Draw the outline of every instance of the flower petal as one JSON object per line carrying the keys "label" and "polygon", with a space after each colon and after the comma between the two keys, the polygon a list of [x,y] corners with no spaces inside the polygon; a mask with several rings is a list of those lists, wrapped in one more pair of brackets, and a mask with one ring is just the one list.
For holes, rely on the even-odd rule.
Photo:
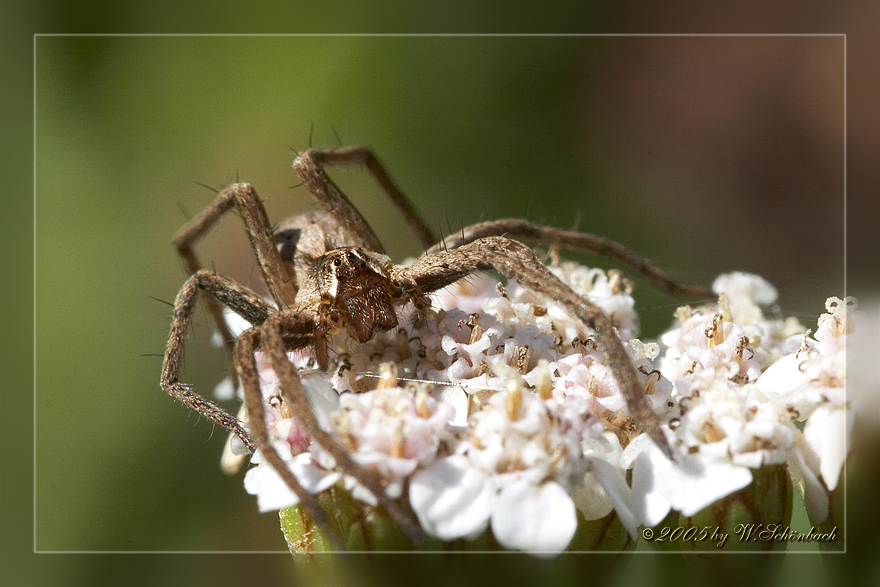
{"label": "flower petal", "polygon": [[653,445],[646,449],[636,460],[633,473],[633,483],[634,491],[651,510],[644,509],[643,513],[650,512],[652,524],[643,519],[646,525],[654,525],[660,521],[655,517],[659,512],[659,504],[653,501],[659,496],[684,515],[691,516],[718,500],[748,485],[752,480],[751,471],[746,467],[738,466],[727,462],[704,458],[701,454],[680,455],[676,464],[670,461]]}
{"label": "flower petal", "polygon": [[329,471],[317,466],[310,453],[301,453],[293,458],[289,463],[291,470],[299,482],[308,493],[315,494],[320,493],[334,484],[341,477],[340,473],[333,471]]}
{"label": "flower petal", "polygon": [[644,448],[633,461],[632,487],[633,497],[633,510],[638,520],[646,526],[653,527],[660,523],[668,514],[671,508],[671,504],[659,491],[657,487],[659,483],[648,452],[648,448],[646,444]]}
{"label": "flower petal", "polygon": [[793,459],[796,471],[793,471],[793,476],[800,477],[803,482],[804,494],[804,502],[807,510],[813,523],[819,524],[827,519],[829,512],[829,499],[825,489],[819,481],[812,469],[806,464],[804,455],[798,450],[794,450],[793,454],[795,458]]}
{"label": "flower petal", "polygon": [[432,396],[439,401],[449,404],[454,410],[454,415],[449,421],[450,425],[458,427],[466,427],[468,416],[468,406],[469,402],[468,397],[462,386],[436,386],[435,391],[432,392]]}
{"label": "flower petal", "polygon": [[842,466],[848,452],[849,436],[852,424],[852,412],[842,407],[836,407],[830,404],[823,404],[816,409],[807,421],[804,430],[804,437],[807,442],[820,457],[820,473],[829,491],[833,491],[837,486]]}
{"label": "flower petal", "polygon": [[[245,476],[244,482],[246,491],[251,494],[257,495],[259,511],[263,512],[277,510],[299,504],[299,499],[296,495],[287,485],[270,464],[261,458],[258,465],[248,470]],[[309,493],[313,494],[320,493],[334,484],[340,477],[339,473],[326,470],[315,465],[309,453],[302,453],[289,460],[285,461],[302,487]],[[261,457],[259,450],[255,457]]]}
{"label": "flower petal", "polygon": [[559,484],[551,481],[538,486],[526,481],[516,481],[504,487],[500,492],[491,523],[493,532],[500,544],[507,548],[530,551],[545,556],[552,556],[564,550],[569,544],[577,528],[577,520],[575,506],[568,494]]}
{"label": "flower petal", "polygon": [[614,503],[608,495],[602,484],[598,481],[593,473],[589,472],[585,476],[583,483],[575,486],[572,493],[572,497],[577,509],[581,511],[586,520],[595,520],[605,517],[613,511],[614,507]]}
{"label": "flower petal", "polygon": [[266,512],[296,505],[299,501],[298,497],[291,491],[271,466],[265,464],[249,469],[245,475],[244,484],[246,491],[257,496],[259,511]]}
{"label": "flower petal", "polygon": [[333,412],[339,409],[340,404],[339,395],[329,382],[321,376],[320,372],[315,371],[301,376],[301,381],[320,427],[325,430],[331,430],[330,416]]}
{"label": "flower petal", "polygon": [[783,357],[768,367],[756,381],[756,385],[762,392],[783,395],[792,393],[808,383],[810,379],[798,368],[803,360],[797,358],[795,353]]}
{"label": "flower petal", "polygon": [[443,540],[452,540],[465,537],[473,537],[484,531],[487,526],[495,500],[495,491],[488,475],[471,465],[466,457],[458,455],[439,460],[430,467],[415,474],[410,480],[409,497],[413,509],[426,532]]}
{"label": "flower petal", "polygon": [[621,470],[602,459],[597,457],[588,457],[593,475],[601,485],[612,502],[618,518],[634,539],[638,539],[638,521],[633,506],[632,492],[625,479]]}

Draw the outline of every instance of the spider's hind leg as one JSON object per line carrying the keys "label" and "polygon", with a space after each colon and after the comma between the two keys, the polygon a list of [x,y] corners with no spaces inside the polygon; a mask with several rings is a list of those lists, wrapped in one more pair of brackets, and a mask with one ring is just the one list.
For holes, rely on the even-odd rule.
{"label": "spider's hind leg", "polygon": [[715,294],[707,288],[682,284],[655,266],[650,261],[616,242],[596,235],[564,230],[552,227],[534,224],[524,219],[512,218],[477,223],[451,235],[431,248],[427,254],[432,254],[442,250],[456,249],[482,238],[494,236],[502,236],[512,239],[532,241],[555,247],[581,252],[606,256],[644,277],[671,294],[700,298],[715,299]]}

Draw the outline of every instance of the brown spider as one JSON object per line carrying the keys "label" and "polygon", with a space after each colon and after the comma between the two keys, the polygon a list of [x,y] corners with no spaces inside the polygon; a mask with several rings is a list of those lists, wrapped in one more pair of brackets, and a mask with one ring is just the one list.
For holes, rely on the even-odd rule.
{"label": "brown spider", "polygon": [[[635,370],[608,316],[596,305],[576,293],[546,268],[531,249],[514,238],[536,241],[553,247],[607,255],[675,294],[712,297],[707,289],[680,285],[643,258],[616,243],[597,236],[536,225],[518,218],[479,223],[438,242],[416,209],[402,193],[369,148],[353,147],[328,150],[307,150],[299,154],[292,166],[324,211],[292,216],[274,230],[254,189],[248,184],[236,183],[221,191],[213,202],[180,230],[173,240],[191,276],[177,295],[160,385],[167,393],[239,437],[251,452],[258,448],[298,498],[305,511],[323,528],[336,548],[344,550],[344,543],[317,502],[299,484],[269,440],[255,356],[259,349],[268,358],[279,380],[283,401],[291,408],[303,430],[334,457],[340,470],[354,477],[374,495],[417,545],[424,542],[424,533],[404,505],[386,497],[379,479],[356,464],[342,442],[319,426],[297,372],[286,354],[293,350],[312,350],[322,371],[328,368],[328,339],[341,332],[362,343],[398,325],[397,308],[412,302],[418,322],[431,307],[426,296],[475,272],[493,270],[559,303],[595,333],[595,342],[622,389],[631,416],[671,459],[674,455],[637,378]],[[188,331],[199,289],[205,291],[204,301],[229,348],[233,369],[243,389],[251,434],[237,419],[178,380]],[[412,266],[394,265],[371,227],[324,171],[325,166],[364,164],[393,202],[427,251]],[[274,307],[249,289],[201,267],[193,248],[197,240],[233,205],[239,209]],[[218,301],[254,325],[235,339],[231,336]]]}

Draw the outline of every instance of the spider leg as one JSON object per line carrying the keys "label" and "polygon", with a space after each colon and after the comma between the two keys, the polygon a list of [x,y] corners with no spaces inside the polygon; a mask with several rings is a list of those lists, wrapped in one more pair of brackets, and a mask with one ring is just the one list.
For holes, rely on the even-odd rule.
{"label": "spider leg", "polygon": [[[264,208],[256,193],[249,184],[233,184],[222,190],[208,206],[183,226],[173,238],[173,242],[183,262],[186,271],[191,275],[201,270],[202,266],[195,251],[195,245],[228,210],[237,205],[244,220],[267,287],[278,305],[292,302],[296,294],[296,281],[290,267],[283,262],[275,246],[274,237]],[[230,360],[234,347],[234,339],[229,330],[217,300],[212,295],[204,295],[203,301],[226,346]]]}
{"label": "spider leg", "polygon": [[520,242],[502,236],[491,236],[472,241],[448,251],[440,251],[423,257],[411,266],[395,266],[391,276],[393,280],[411,279],[426,293],[442,288],[474,272],[494,269],[504,276],[555,301],[597,333],[596,341],[599,349],[605,354],[609,367],[622,391],[630,414],[670,459],[674,460],[674,453],[659,425],[658,418],[651,408],[633,365],[609,318],[601,308],[579,295],[552,273],[536,256],[532,250]]}
{"label": "spider leg", "polygon": [[442,250],[456,249],[479,239],[491,236],[505,236],[513,239],[534,241],[553,246],[557,246],[572,250],[607,256],[621,264],[640,274],[672,294],[704,298],[716,298],[711,289],[680,284],[664,272],[654,266],[645,258],[626,248],[618,243],[596,235],[563,230],[552,227],[538,225],[522,219],[502,219],[480,223],[464,228],[461,232],[451,235],[428,250],[427,256]]}
{"label": "spider leg", "polygon": [[256,447],[289,488],[298,498],[300,504],[306,512],[324,532],[336,550],[342,552],[346,550],[345,543],[330,522],[325,512],[320,506],[316,497],[308,493],[299,483],[271,442],[266,423],[266,417],[256,360],[254,353],[260,343],[261,332],[259,327],[254,327],[241,334],[236,342],[234,360],[244,393],[245,405],[250,416],[250,425]]}
{"label": "spider leg", "polygon": [[232,206],[236,206],[240,212],[257,259],[267,288],[279,307],[292,303],[296,295],[296,282],[292,267],[284,262],[276,246],[274,235],[264,207],[256,192],[250,184],[236,182],[222,190],[211,204],[182,228],[175,236],[173,241],[184,262],[185,268],[192,274],[202,268],[194,251],[194,245]]}
{"label": "spider leg", "polygon": [[205,270],[199,270],[186,281],[175,300],[172,326],[164,358],[160,383],[161,388],[173,397],[204,416],[213,422],[222,426],[238,436],[251,451],[254,447],[247,433],[237,419],[215,404],[205,399],[179,380],[180,372],[185,349],[187,335],[199,289],[212,295],[210,299],[219,301],[253,324],[259,324],[266,320],[273,309],[255,293],[229,279]]}
{"label": "spider leg", "polygon": [[395,501],[386,497],[384,488],[378,478],[365,470],[355,462],[346,448],[336,436],[321,428],[315,416],[298,374],[288,358],[283,336],[289,325],[299,320],[297,315],[287,312],[273,314],[262,326],[262,347],[281,383],[282,398],[288,403],[296,416],[297,420],[310,439],[328,451],[335,460],[339,469],[354,477],[380,501],[394,521],[407,533],[415,544],[422,545],[426,542],[425,535],[417,521]]}
{"label": "spider leg", "polygon": [[324,171],[324,166],[338,166],[358,164],[365,166],[386,193],[419,240],[425,250],[436,242],[436,238],[414,206],[398,187],[370,148],[362,146],[355,146],[328,150],[307,149],[300,153],[294,162],[293,167],[313,196],[324,209],[333,216],[353,235],[360,239],[360,244],[376,252],[385,254],[385,250],[378,238],[360,213]]}

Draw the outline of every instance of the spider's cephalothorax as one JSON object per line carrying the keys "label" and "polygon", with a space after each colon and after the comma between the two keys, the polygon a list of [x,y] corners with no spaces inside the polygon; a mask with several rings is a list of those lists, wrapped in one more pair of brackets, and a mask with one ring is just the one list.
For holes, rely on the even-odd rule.
{"label": "spider's cephalothorax", "polygon": [[326,371],[328,363],[327,335],[342,329],[352,338],[362,343],[371,339],[375,331],[386,331],[399,325],[394,303],[401,299],[402,289],[391,280],[389,273],[393,265],[387,256],[370,252],[359,247],[347,247],[331,251],[317,259],[316,283],[320,298],[317,314],[317,321],[314,343],[316,359],[320,368]]}
{"label": "spider's cephalothorax", "polygon": [[[323,528],[336,549],[345,545],[316,499],[301,486],[270,440],[255,353],[261,351],[278,378],[281,397],[310,439],[331,454],[338,468],[365,487],[418,545],[424,542],[424,533],[409,509],[387,496],[381,480],[358,465],[340,440],[319,425],[288,352],[314,349],[320,368],[328,366],[328,337],[338,333],[362,342],[398,325],[396,308],[412,302],[415,324],[421,323],[429,306],[427,295],[478,271],[497,270],[501,275],[556,302],[593,332],[597,348],[601,351],[625,398],[629,414],[671,459],[675,457],[612,321],[598,306],[576,293],[548,269],[529,248],[516,239],[535,241],[557,249],[561,248],[607,255],[675,294],[713,298],[710,290],[680,285],[643,258],[616,243],[597,236],[536,225],[522,219],[504,219],[476,224],[438,242],[418,212],[402,193],[369,148],[355,147],[329,150],[306,150],[298,155],[293,167],[323,211],[306,213],[284,220],[274,231],[261,202],[250,184],[234,184],[219,192],[213,203],[181,229],[174,240],[190,277],[177,295],[160,385],[168,394],[235,434],[251,450],[258,449],[299,500],[306,513]],[[199,290],[213,319],[227,343],[234,375],[242,386],[250,430],[236,418],[195,392],[179,379],[187,335]],[[325,166],[363,164],[378,181],[427,252],[410,265],[394,265],[371,227],[324,171]],[[223,214],[235,206],[245,224],[271,302],[234,281],[201,268],[193,245]],[[220,305],[224,305],[254,325],[235,339],[229,332]]]}

